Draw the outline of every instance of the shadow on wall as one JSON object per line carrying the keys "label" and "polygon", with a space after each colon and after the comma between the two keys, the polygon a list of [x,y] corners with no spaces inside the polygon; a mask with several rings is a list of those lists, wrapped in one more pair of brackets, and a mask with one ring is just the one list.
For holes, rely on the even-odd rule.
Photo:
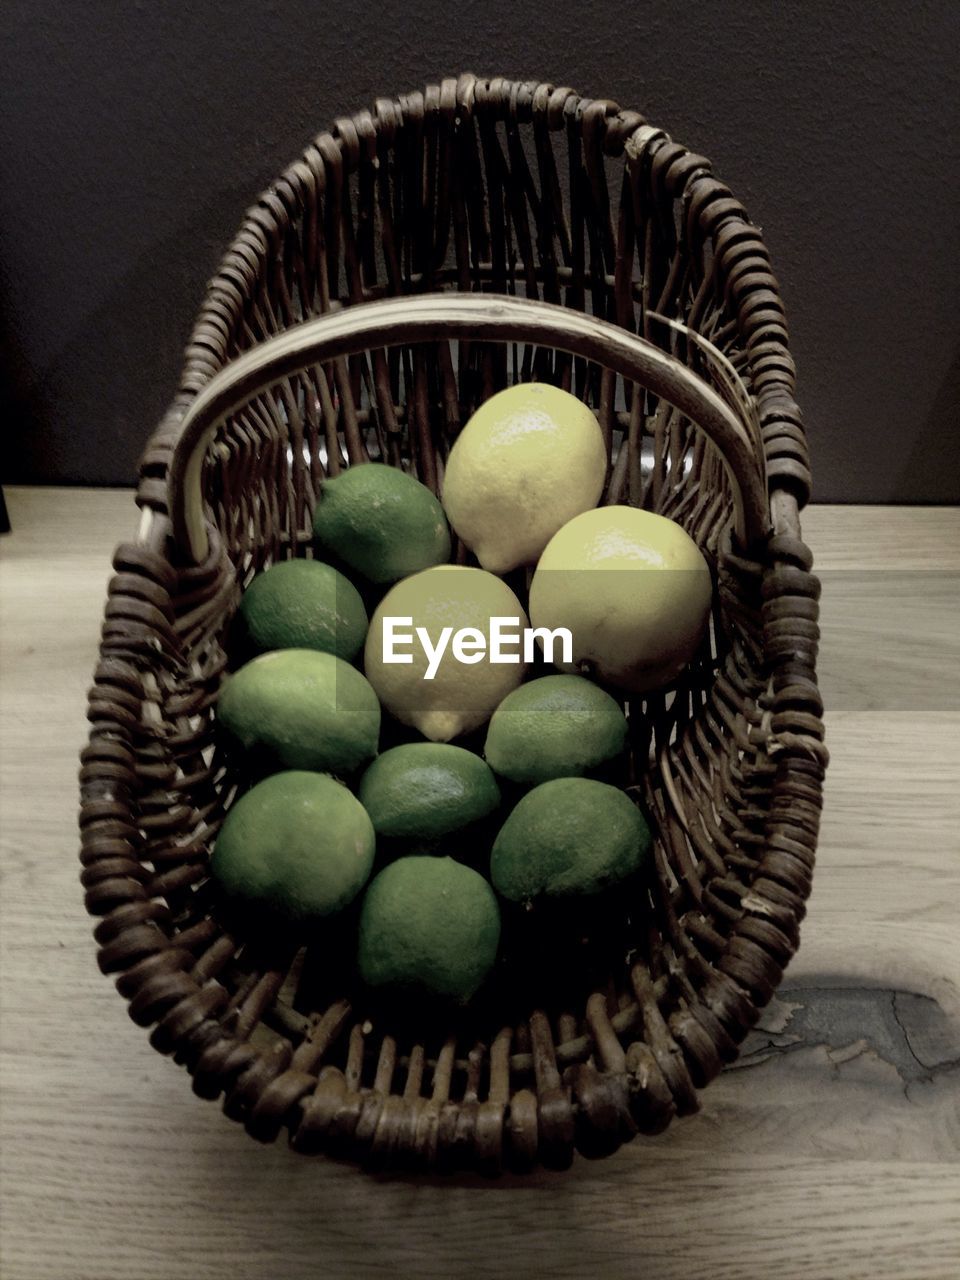
{"label": "shadow on wall", "polygon": [[[139,459],[150,435],[176,392],[183,352],[209,276],[213,273],[228,242],[213,239],[211,229],[224,208],[244,208],[251,198],[247,187],[219,188],[191,217],[142,250],[101,306],[83,316],[83,324],[44,369],[31,369],[5,298],[0,323],[0,376],[13,427],[3,458],[3,481],[28,484],[35,476],[83,477],[82,483],[92,485],[136,484]],[[45,425],[66,417],[83,422],[85,439],[72,440]],[[105,406],[103,397],[119,392],[125,399]],[[191,297],[188,308],[177,306],[177,299]]]}
{"label": "shadow on wall", "polygon": [[[915,433],[915,440],[906,463],[897,480],[896,489],[898,500],[906,502],[930,501],[929,494],[943,489],[945,501],[949,501],[950,490],[960,473],[960,346],[953,359],[922,423]],[[943,423],[953,421],[953,431],[944,433]],[[936,477],[944,477],[942,486]]]}

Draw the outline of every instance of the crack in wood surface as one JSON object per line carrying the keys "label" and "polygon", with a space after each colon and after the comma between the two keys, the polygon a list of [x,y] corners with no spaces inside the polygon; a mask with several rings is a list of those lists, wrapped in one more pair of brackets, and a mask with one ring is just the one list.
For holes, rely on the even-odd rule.
{"label": "crack in wood surface", "polygon": [[[734,1070],[758,1067],[770,1060],[812,1049],[823,1049],[830,1063],[838,1070],[869,1052],[893,1068],[901,1082],[906,1098],[910,1084],[929,1083],[960,1068],[960,1028],[953,1023],[937,1000],[925,994],[891,988],[863,986],[815,986],[782,987],[779,997],[770,1003],[756,1029],[748,1035]],[[917,1041],[940,1051],[933,1054],[918,1052]]]}

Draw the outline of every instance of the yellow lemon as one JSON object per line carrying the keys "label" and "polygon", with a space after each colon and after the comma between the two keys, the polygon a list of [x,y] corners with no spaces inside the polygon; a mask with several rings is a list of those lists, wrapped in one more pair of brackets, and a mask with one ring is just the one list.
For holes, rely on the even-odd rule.
{"label": "yellow lemon", "polygon": [[485,569],[500,575],[522,564],[534,564],[553,534],[574,516],[596,506],[602,492],[606,468],[606,451],[600,427],[591,410],[573,395],[547,384],[521,383],[501,391],[485,402],[472,416],[456,441],[448,458],[443,485],[443,505],[452,527]]}
{"label": "yellow lemon", "polygon": [[539,562],[530,587],[530,614],[534,628],[567,628],[571,633],[575,670],[587,665],[603,681],[633,692],[644,692],[672,682],[698,649],[707,623],[712,595],[711,575],[705,559],[694,542],[677,523],[653,513],[624,506],[610,506],[589,511],[572,519],[551,539]]}
{"label": "yellow lemon", "polygon": [[364,661],[366,676],[386,710],[433,741],[445,742],[486,722],[505,695],[521,683],[525,669],[526,611],[504,581],[480,569],[444,564],[403,579],[389,591],[375,611],[368,631]]}

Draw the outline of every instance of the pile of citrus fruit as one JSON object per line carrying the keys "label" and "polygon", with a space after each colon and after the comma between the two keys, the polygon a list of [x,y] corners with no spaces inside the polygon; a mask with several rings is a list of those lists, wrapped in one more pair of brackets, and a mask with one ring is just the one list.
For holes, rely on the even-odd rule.
{"label": "pile of citrus fruit", "polygon": [[[376,462],[356,466],[326,480],[315,511],[313,558],[280,561],[256,576],[242,596],[238,620],[248,660],[224,681],[216,714],[226,747],[253,783],[229,809],[215,844],[211,870],[227,899],[254,920],[281,925],[309,941],[325,920],[356,902],[356,969],[368,987],[466,1003],[480,989],[498,958],[503,903],[528,909],[590,901],[644,871],[652,842],[646,819],[627,792],[607,781],[625,755],[628,732],[623,700],[672,682],[703,640],[713,594],[704,556],[677,523],[625,505],[598,507],[608,463],[598,419],[580,400],[552,386],[527,382],[494,395],[471,417],[447,458],[440,501],[411,475]],[[451,564],[451,528],[480,566]]]}

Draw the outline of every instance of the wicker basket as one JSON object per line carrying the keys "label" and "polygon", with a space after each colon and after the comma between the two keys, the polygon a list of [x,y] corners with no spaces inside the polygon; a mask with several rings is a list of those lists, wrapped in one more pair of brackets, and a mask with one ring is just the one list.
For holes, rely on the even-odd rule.
{"label": "wicker basket", "polygon": [[[155,1047],[189,1068],[195,1088],[265,1141],[286,1128],[297,1151],[326,1151],[373,1165],[496,1170],[568,1166],[575,1150],[599,1156],[698,1107],[698,1092],[732,1059],[793,954],[811,881],[826,758],[816,673],[818,586],[797,520],[810,480],[782,304],[761,236],[707,162],[613,102],[585,100],[569,89],[464,76],[356,114],[320,136],[251,208],[208,291],[188,347],[178,395],[142,457],[139,537],[117,550],[89,710],[92,732],[82,756],[82,876],[104,973],[110,973]],[[428,1026],[368,1005],[335,929],[308,951],[228,934],[206,873],[209,850],[235,790],[214,742],[213,713],[240,589],[266,562],[307,551],[312,508],[324,475],[375,456],[409,468],[436,491],[452,438],[478,402],[508,382],[533,377],[564,384],[596,408],[611,454],[605,501],[644,505],[677,519],[704,549],[718,581],[710,641],[676,690],[631,705],[631,774],[655,823],[655,876],[608,930],[615,939],[601,954],[550,955],[503,997],[449,1022]]]}

